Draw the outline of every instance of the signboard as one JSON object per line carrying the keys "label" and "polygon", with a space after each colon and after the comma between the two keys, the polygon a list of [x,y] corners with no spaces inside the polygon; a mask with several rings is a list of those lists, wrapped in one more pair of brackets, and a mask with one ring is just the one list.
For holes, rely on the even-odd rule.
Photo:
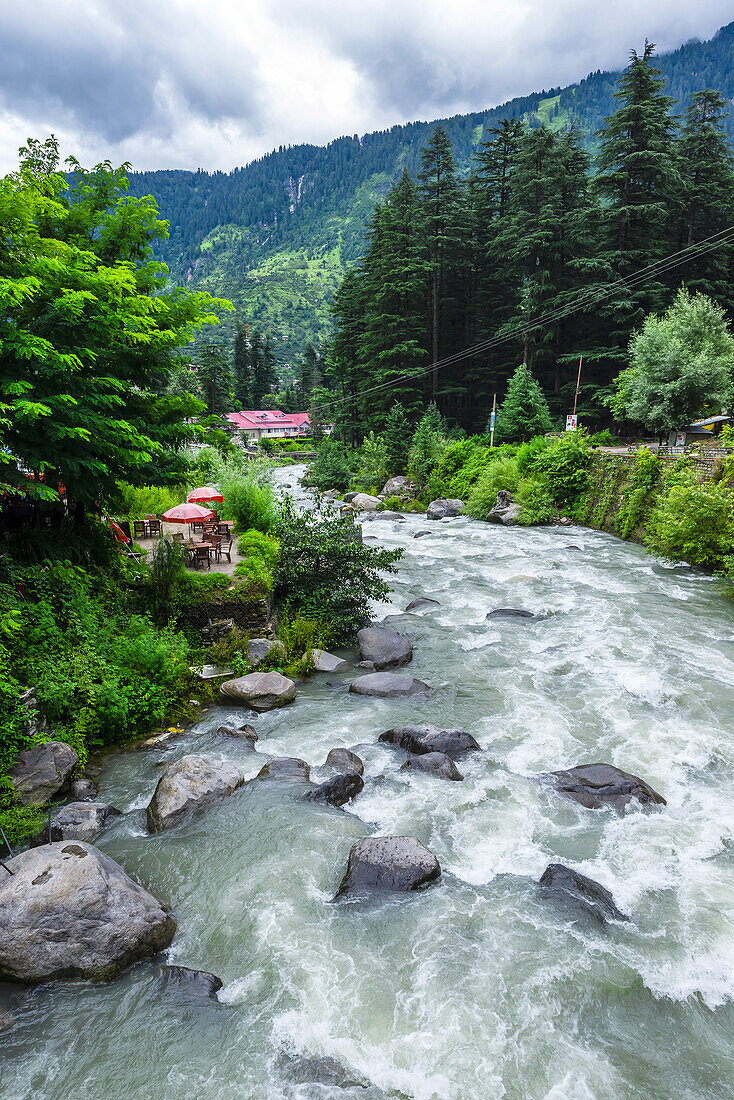
{"label": "signboard", "polygon": [[686,432],[676,432],[675,447],[685,447],[686,443]]}
{"label": "signboard", "polygon": [[566,420],[566,431],[577,431],[577,414],[568,414]]}
{"label": "signboard", "polygon": [[493,433],[495,429],[495,412],[494,409],[491,413],[490,422],[490,432]]}

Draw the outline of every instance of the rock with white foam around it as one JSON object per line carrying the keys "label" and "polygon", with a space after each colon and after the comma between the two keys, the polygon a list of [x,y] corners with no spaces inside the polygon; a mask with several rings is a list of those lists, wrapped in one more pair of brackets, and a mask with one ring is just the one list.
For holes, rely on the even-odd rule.
{"label": "rock with white foam around it", "polygon": [[351,848],[347,871],[340,885],[336,897],[348,896],[365,892],[381,891],[408,892],[423,888],[440,877],[441,869],[437,857],[414,837],[398,836],[375,836],[357,841]]}

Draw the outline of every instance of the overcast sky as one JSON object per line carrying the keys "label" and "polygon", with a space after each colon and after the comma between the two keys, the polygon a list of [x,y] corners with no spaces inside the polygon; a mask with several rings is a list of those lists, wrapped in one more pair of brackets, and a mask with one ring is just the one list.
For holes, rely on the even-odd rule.
{"label": "overcast sky", "polygon": [[61,140],[64,156],[72,152],[86,165],[108,158],[116,164],[128,159],[138,169],[170,167],[230,170],[282,144],[323,143],[342,134],[363,133],[413,119],[431,119],[495,105],[517,95],[578,80],[592,70],[623,68],[630,48],[641,48],[646,36],[665,52],[694,37],[707,38],[734,16],[731,0],[81,0],[0,0],[0,173],[15,168],[18,147],[28,136],[43,137],[53,131]]}

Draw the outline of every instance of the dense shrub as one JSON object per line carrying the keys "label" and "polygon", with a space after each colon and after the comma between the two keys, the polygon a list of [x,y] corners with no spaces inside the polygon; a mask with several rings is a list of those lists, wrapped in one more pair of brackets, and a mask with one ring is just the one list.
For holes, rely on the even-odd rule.
{"label": "dense shrub", "polygon": [[237,544],[238,554],[243,558],[253,555],[260,557],[271,570],[275,566],[278,556],[279,544],[277,539],[256,529],[250,529],[239,537]]}
{"label": "dense shrub", "polygon": [[272,528],[277,514],[277,505],[274,493],[269,484],[261,484],[250,478],[233,479],[222,484],[223,503],[220,507],[220,514],[225,518],[233,520],[236,531],[243,532],[253,528],[266,532]]}
{"label": "dense shrub", "polygon": [[712,570],[724,570],[727,566],[727,560],[731,554],[734,537],[734,495],[730,490],[710,482],[701,484],[696,482],[692,473],[688,472],[682,476],[678,475],[669,481],[651,514],[647,525],[646,542],[651,551],[673,560],[683,560],[693,565]]}
{"label": "dense shrub", "polygon": [[143,486],[135,487],[122,483],[118,483],[119,496],[118,500],[111,502],[112,510],[126,517],[131,521],[144,519],[146,515],[159,515],[186,500],[187,488],[184,484],[172,487],[152,486]]}
{"label": "dense shrub", "polygon": [[395,571],[395,562],[403,555],[401,550],[390,551],[363,546],[355,538],[355,530],[352,520],[325,509],[314,512],[298,512],[287,498],[274,530],[280,540],[280,551],[276,574],[276,592],[286,610],[328,623],[336,644],[352,642],[357,630],[369,621],[371,600],[385,600],[390,589],[380,574]]}
{"label": "dense shrub", "polygon": [[357,458],[357,468],[352,480],[353,487],[366,492],[379,492],[387,479],[388,475],[388,458],[385,444],[381,436],[375,436],[374,432],[370,432],[364,440],[359,454]]}
{"label": "dense shrub", "polygon": [[559,508],[569,508],[585,489],[588,479],[588,470],[590,459],[590,447],[588,436],[580,430],[575,432],[566,432],[559,438],[553,439],[547,448],[541,451],[533,463],[533,471],[546,479],[552,501]]}
{"label": "dense shrub", "polygon": [[466,513],[478,519],[485,519],[489,511],[495,506],[497,494],[500,490],[505,490],[514,496],[517,491],[520,481],[520,476],[515,459],[506,455],[502,455],[482,469],[480,476],[470,491],[465,507]]}
{"label": "dense shrub", "polygon": [[539,435],[522,444],[517,450],[516,457],[517,466],[518,470],[522,476],[526,476],[532,469],[538,457],[547,450],[549,443],[545,436]]}
{"label": "dense shrub", "polygon": [[260,598],[268,595],[273,590],[273,572],[259,555],[254,554],[237,563],[235,570],[235,575],[242,583],[243,590],[250,598]]}
{"label": "dense shrub", "polygon": [[627,484],[623,500],[616,518],[616,531],[623,538],[628,538],[643,520],[650,502],[651,496],[660,479],[661,471],[661,460],[644,447],[639,450],[633,472]]}
{"label": "dense shrub", "polygon": [[304,480],[312,487],[322,492],[335,489],[343,493],[348,487],[351,476],[351,463],[350,458],[344,446],[337,441],[325,437],[319,445],[316,455],[308,470]]}

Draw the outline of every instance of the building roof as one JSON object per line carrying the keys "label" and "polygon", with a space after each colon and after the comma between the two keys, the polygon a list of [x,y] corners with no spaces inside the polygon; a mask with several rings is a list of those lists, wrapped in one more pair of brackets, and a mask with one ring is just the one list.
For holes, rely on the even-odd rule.
{"label": "building roof", "polygon": [[235,426],[248,429],[263,428],[301,429],[305,426],[311,426],[308,413],[286,413],[280,410],[244,410],[240,412],[227,414],[227,419],[231,421]]}

